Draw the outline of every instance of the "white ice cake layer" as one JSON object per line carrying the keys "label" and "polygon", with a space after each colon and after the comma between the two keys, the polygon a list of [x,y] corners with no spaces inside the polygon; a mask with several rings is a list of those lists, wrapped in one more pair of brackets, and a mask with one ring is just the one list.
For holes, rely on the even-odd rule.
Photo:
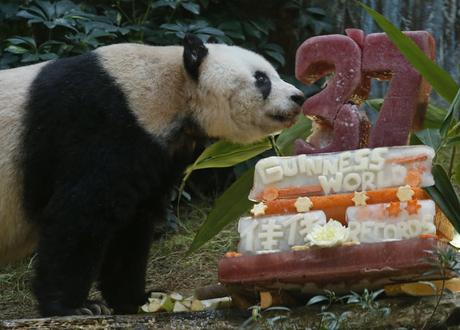
{"label": "white ice cake layer", "polygon": [[289,251],[292,246],[303,245],[307,242],[306,237],[312,230],[314,225],[322,225],[326,224],[326,214],[322,211],[310,211],[312,212],[275,216],[259,217],[255,219],[250,217],[244,217],[239,220],[238,229],[240,236],[238,251],[245,254],[251,254],[284,251]]}
{"label": "white ice cake layer", "polygon": [[364,206],[350,207],[346,210],[346,215],[350,232],[350,240],[366,243],[372,243],[385,241],[415,238],[424,234],[436,234],[435,217],[435,203],[431,200],[417,200],[417,208],[411,212],[407,202],[401,202],[399,205],[400,211],[397,216],[392,216],[388,214],[389,203],[374,204]]}
{"label": "white ice cake layer", "polygon": [[257,162],[255,169],[254,184],[249,196],[251,201],[261,201],[265,188],[272,187],[279,189],[288,188],[306,188],[306,191],[312,191],[311,195],[324,195],[360,191],[366,191],[391,187],[399,187],[407,184],[409,175],[413,177],[413,173],[418,173],[419,179],[416,186],[425,187],[435,185],[431,172],[432,161],[435,153],[431,147],[419,145],[418,146],[383,147],[371,149],[367,148],[349,151],[312,155],[301,155],[286,157],[268,157]]}

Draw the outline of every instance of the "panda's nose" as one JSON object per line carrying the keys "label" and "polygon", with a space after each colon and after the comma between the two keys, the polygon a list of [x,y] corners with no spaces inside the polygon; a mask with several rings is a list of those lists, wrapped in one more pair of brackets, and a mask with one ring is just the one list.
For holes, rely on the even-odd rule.
{"label": "panda's nose", "polygon": [[290,97],[292,101],[293,101],[299,105],[300,106],[302,105],[305,100],[305,99],[304,95],[300,94],[295,94]]}

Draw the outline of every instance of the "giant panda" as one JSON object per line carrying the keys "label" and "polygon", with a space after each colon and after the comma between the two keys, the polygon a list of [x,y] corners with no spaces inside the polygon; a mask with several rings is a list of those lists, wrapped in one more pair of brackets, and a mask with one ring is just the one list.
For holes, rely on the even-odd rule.
{"label": "giant panda", "polygon": [[0,263],[8,262],[37,250],[33,288],[41,315],[101,314],[108,311],[103,304],[87,300],[88,292],[93,282],[97,281],[104,300],[117,313],[134,313],[145,300],[145,279],[146,265],[153,228],[164,216],[170,191],[190,159],[195,142],[207,137],[220,138],[239,143],[250,143],[292,124],[300,110],[303,98],[301,91],[282,80],[272,66],[261,56],[239,47],[216,44],[204,44],[198,37],[186,36],[183,46],[167,46],[159,47],[134,44],[120,44],[103,47],[82,55],[9,70],[0,71]]}

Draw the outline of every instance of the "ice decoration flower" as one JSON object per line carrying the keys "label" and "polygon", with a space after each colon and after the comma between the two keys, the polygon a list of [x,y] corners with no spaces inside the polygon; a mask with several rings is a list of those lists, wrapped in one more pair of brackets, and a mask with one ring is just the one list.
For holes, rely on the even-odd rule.
{"label": "ice decoration flower", "polygon": [[409,185],[405,185],[398,188],[397,195],[398,199],[402,202],[410,201],[415,193],[414,192]]}
{"label": "ice decoration flower", "polygon": [[255,217],[264,215],[265,213],[266,208],[267,210],[267,205],[266,205],[262,202],[259,203],[254,205],[250,212],[255,216]]}
{"label": "ice decoration flower", "polygon": [[298,197],[295,203],[295,205],[297,212],[301,213],[302,212],[309,212],[313,204],[309,197]]}
{"label": "ice decoration flower", "polygon": [[349,228],[345,227],[339,222],[332,219],[324,225],[315,225],[312,230],[307,236],[307,239],[311,245],[322,247],[330,247],[340,245],[347,241],[349,237]]}
{"label": "ice decoration flower", "polygon": [[370,198],[367,196],[365,191],[357,192],[355,190],[354,194],[354,198],[353,196],[352,200],[355,204],[355,206],[365,206],[367,205],[366,200]]}

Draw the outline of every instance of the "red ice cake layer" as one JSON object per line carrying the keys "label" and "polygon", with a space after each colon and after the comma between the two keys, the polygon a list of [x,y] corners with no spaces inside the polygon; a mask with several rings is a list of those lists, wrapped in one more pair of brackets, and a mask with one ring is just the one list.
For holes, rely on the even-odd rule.
{"label": "red ice cake layer", "polygon": [[[342,293],[365,288],[372,289],[381,288],[385,285],[401,282],[416,281],[428,277],[424,273],[434,268],[428,259],[431,255],[428,251],[435,251],[441,248],[446,248],[447,244],[432,238],[416,238],[412,239],[326,248],[311,248],[306,250],[254,255],[246,255],[235,257],[228,257],[220,260],[218,270],[220,282],[225,285],[237,285],[250,289],[254,288],[300,290],[304,293],[317,293],[327,289]],[[430,276],[439,278],[439,273]]]}

